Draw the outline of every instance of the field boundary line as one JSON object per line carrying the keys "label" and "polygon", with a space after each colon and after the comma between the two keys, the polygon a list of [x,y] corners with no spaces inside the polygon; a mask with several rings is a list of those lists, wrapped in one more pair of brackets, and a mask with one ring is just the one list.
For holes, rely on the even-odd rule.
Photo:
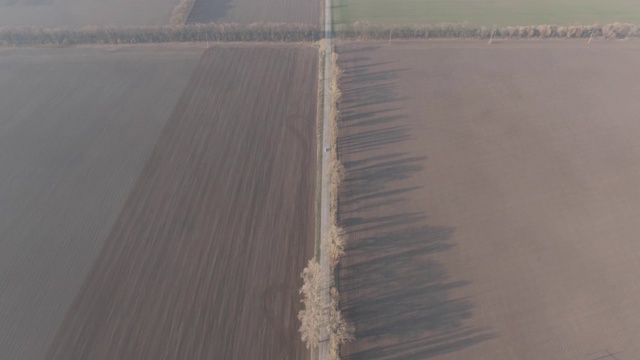
{"label": "field boundary line", "polygon": [[302,340],[311,352],[311,358],[315,360],[329,360],[329,351],[330,335],[329,328],[332,311],[331,306],[331,279],[332,271],[329,265],[329,252],[328,235],[330,224],[330,182],[329,169],[332,140],[330,135],[332,95],[331,60],[332,49],[331,42],[331,5],[330,0],[326,0],[324,10],[325,19],[323,31],[325,37],[319,41],[319,60],[323,65],[318,67],[319,90],[318,108],[322,115],[317,117],[317,135],[320,140],[319,156],[317,162],[319,166],[319,189],[316,193],[317,211],[316,219],[317,223],[316,242],[316,252],[302,273],[303,283],[300,291],[304,308],[297,316],[301,323],[300,331]]}
{"label": "field boundary line", "polygon": [[[328,24],[330,31],[322,30],[317,26],[310,24],[268,23],[241,24],[235,23],[208,23],[198,24],[127,27],[91,27],[79,29],[53,28],[0,28],[0,47],[31,46],[64,46],[93,44],[98,45],[173,43],[200,42],[300,42],[312,43],[323,37],[332,44],[333,24]],[[585,39],[598,39],[615,40],[633,38],[640,38],[640,25],[616,23],[607,25],[567,26],[549,25],[494,27],[470,27],[464,24],[416,25],[374,25],[364,22],[336,25],[336,38],[344,40],[371,40],[430,39]],[[325,17],[331,19],[331,6],[325,8]]]}
{"label": "field boundary line", "polygon": [[227,23],[210,23],[206,24],[164,25],[157,26],[91,27],[78,29],[56,28],[0,28],[0,46],[8,47],[21,46],[63,46],[92,44],[103,45],[185,42],[301,42],[312,43],[321,37],[321,30],[317,25],[307,24],[273,23],[257,23],[249,24]]}
{"label": "field boundary line", "polygon": [[[323,31],[324,35],[323,100],[323,114],[322,139],[323,143],[322,158],[322,175],[320,240],[321,238],[320,253],[320,265],[322,277],[330,280],[332,272],[329,263],[329,250],[328,235],[330,223],[330,196],[329,191],[330,187],[329,168],[330,161],[332,148],[330,132],[332,103],[332,90],[331,86],[332,74],[332,67],[331,56],[333,52],[332,31],[332,5],[331,0],[325,0],[324,19]],[[320,329],[320,342],[318,345],[318,360],[329,360],[329,339],[330,335],[328,328],[330,313],[330,308],[326,307],[323,312],[323,318],[321,322],[322,328]],[[330,289],[331,283],[329,280],[326,287],[320,295],[322,303],[329,305],[331,301]]]}
{"label": "field boundary line", "polygon": [[554,24],[546,24],[522,26],[502,26],[498,27],[478,26],[469,26],[465,24],[374,24],[365,21],[336,25],[335,34],[336,39],[353,40],[375,40],[428,39],[514,39],[587,39],[591,38],[610,39],[624,39],[634,37],[640,37],[640,25],[629,23],[621,23],[566,26]]}

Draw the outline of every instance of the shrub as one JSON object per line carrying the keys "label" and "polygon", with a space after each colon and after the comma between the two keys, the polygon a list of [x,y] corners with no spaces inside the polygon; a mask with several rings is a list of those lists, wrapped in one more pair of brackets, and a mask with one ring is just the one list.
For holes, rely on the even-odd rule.
{"label": "shrub", "polygon": [[341,162],[337,159],[333,159],[330,164],[329,171],[330,182],[332,186],[339,186],[342,181],[344,180],[345,176],[345,169]]}
{"label": "shrub", "polygon": [[335,224],[331,224],[328,236],[329,244],[329,257],[331,262],[330,264],[332,268],[335,268],[339,262],[340,258],[345,254],[344,248],[346,239],[346,233],[344,229],[340,227]]}
{"label": "shrub", "polygon": [[340,360],[339,347],[340,345],[355,340],[355,330],[354,326],[346,321],[339,310],[339,294],[336,288],[334,286],[331,291],[332,304],[331,309],[331,313],[329,322],[330,340],[329,346],[330,358],[332,360]]}
{"label": "shrub", "polygon": [[301,323],[300,331],[302,339],[308,349],[317,348],[322,336],[322,329],[327,327],[325,318],[326,312],[329,306],[323,298],[322,292],[327,291],[329,283],[328,276],[322,274],[321,267],[316,261],[310,260],[307,267],[303,271],[301,275],[303,282],[300,292],[302,296],[301,302],[304,304],[304,309],[299,312],[298,317]]}
{"label": "shrub", "polygon": [[171,16],[170,20],[170,24],[173,26],[185,25],[186,24],[194,6],[197,0],[181,0],[178,4],[174,9]]}

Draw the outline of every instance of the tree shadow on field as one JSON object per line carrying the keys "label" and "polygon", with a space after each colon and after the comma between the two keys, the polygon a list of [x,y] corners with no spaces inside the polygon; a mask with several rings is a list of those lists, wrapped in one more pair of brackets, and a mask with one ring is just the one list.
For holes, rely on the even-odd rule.
{"label": "tree shadow on field", "polygon": [[444,264],[435,259],[435,254],[448,251],[456,245],[450,241],[454,233],[453,227],[428,225],[425,213],[408,211],[402,206],[423,187],[411,179],[422,171],[429,158],[402,151],[404,143],[413,139],[402,104],[403,99],[396,94],[397,79],[402,69],[393,69],[390,63],[376,63],[362,54],[375,49],[351,46],[346,52],[338,51],[345,71],[341,79],[340,127],[342,132],[338,140],[338,150],[346,170],[346,177],[341,188],[339,220],[347,232],[346,253],[338,269],[337,285],[341,295],[341,308],[347,319],[356,326],[356,342],[342,347],[343,359],[422,359],[457,351],[495,337],[491,329],[468,326],[467,322],[472,316],[474,306],[470,298],[453,296],[455,290],[469,285],[469,280],[451,279]]}

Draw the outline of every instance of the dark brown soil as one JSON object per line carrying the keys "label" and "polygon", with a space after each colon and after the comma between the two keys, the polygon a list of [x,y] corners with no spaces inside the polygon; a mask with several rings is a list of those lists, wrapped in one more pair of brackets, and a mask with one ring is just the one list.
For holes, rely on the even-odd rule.
{"label": "dark brown soil", "polygon": [[276,23],[302,23],[319,25],[322,2],[314,0],[267,0],[263,1],[247,0],[197,0],[188,20],[189,23],[228,22],[248,24],[253,23],[263,23],[267,22]]}
{"label": "dark brown soil", "polygon": [[194,359],[304,359],[309,356],[297,332],[298,324],[300,273],[313,251],[315,164],[315,130],[317,51],[310,47],[276,46],[215,46],[205,53],[101,252],[73,305],[48,354],[47,359]]}

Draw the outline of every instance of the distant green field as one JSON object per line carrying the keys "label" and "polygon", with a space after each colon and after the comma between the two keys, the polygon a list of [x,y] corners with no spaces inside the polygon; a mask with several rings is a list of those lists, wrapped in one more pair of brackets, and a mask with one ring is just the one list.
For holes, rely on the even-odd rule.
{"label": "distant green field", "polygon": [[470,25],[501,26],[550,24],[565,25],[588,25],[596,23],[605,24],[616,22],[640,23],[640,3],[636,0],[333,0],[335,24],[352,23],[358,21],[367,21],[374,24],[415,24],[461,23],[466,22]]}

